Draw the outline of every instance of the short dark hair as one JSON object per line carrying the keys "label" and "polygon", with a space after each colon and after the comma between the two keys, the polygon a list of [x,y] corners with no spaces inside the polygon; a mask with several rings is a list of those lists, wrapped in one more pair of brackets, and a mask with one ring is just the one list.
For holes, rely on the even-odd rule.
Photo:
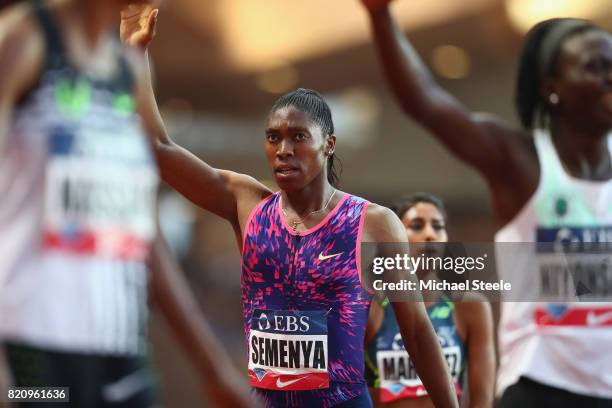
{"label": "short dark hair", "polygon": [[539,123],[543,123],[547,114],[547,101],[542,98],[541,91],[542,80],[556,74],[562,44],[571,37],[589,30],[602,30],[589,21],[571,18],[554,18],[540,22],[530,29],[525,38],[519,60],[515,94],[515,104],[522,126],[526,129],[533,129]]}
{"label": "short dark hair", "polygon": [[392,208],[397,215],[400,219],[404,216],[406,212],[416,205],[420,203],[426,203],[434,205],[438,209],[442,215],[445,222],[447,222],[448,218],[447,212],[443,202],[440,198],[430,193],[424,192],[420,192],[408,195],[407,195],[397,202]]}
{"label": "short dark hair", "polygon": [[[321,94],[313,90],[301,88],[299,88],[280,97],[274,104],[271,110],[273,112],[286,107],[292,106],[308,114],[312,122],[320,128],[324,136],[331,135],[335,133],[331,110],[329,106]],[[340,180],[341,166],[335,152],[328,157],[327,164],[327,178],[330,184],[337,188]]]}

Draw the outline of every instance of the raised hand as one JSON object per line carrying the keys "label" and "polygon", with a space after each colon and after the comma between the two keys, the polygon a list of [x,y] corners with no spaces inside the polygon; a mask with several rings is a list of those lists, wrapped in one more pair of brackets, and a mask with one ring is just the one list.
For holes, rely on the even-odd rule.
{"label": "raised hand", "polygon": [[157,18],[159,11],[151,2],[136,2],[129,5],[121,11],[120,36],[123,43],[143,49],[147,48],[154,37]]}

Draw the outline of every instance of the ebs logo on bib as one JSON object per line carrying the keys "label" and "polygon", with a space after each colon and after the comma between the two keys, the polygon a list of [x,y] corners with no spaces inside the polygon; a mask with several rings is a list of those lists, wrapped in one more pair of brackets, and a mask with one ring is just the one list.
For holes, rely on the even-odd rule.
{"label": "ebs logo on bib", "polygon": [[280,390],[304,390],[329,388],[327,318],[324,311],[277,311],[256,309],[252,315],[249,340],[249,374],[251,385],[261,388]]}

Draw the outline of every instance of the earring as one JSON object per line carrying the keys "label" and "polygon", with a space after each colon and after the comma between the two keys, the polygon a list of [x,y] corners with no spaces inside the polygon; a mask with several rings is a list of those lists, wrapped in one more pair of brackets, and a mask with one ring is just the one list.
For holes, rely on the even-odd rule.
{"label": "earring", "polygon": [[555,93],[551,93],[549,96],[549,102],[553,105],[557,105],[559,102],[559,96]]}

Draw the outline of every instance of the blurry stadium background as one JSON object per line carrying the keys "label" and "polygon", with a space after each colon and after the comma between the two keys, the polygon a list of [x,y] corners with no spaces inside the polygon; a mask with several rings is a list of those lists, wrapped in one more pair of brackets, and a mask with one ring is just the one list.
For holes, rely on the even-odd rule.
{"label": "blurry stadium background", "polygon": [[[161,8],[157,34],[151,52],[154,63],[158,97],[171,137],[215,166],[247,173],[273,186],[263,151],[263,128],[268,110],[279,95],[297,87],[313,88],[324,94],[332,106],[338,139],[337,153],[343,164],[341,189],[387,206],[404,193],[427,190],[444,198],[450,213],[450,240],[483,241],[492,239],[494,230],[485,183],[469,168],[457,161],[421,129],[403,116],[387,89],[372,42],[366,15],[357,0],[167,0]],[[493,112],[517,123],[513,108],[515,65],[523,34],[533,23],[552,16],[571,16],[593,19],[608,30],[612,29],[612,10],[609,0],[397,0],[393,7],[394,13],[442,85],[473,110]],[[240,260],[232,230],[225,222],[192,207],[165,187],[160,198],[161,219],[165,234],[181,262],[205,312],[238,366],[244,369],[246,352],[242,328],[240,300]],[[207,407],[186,357],[180,352],[163,322],[153,317],[153,350],[167,407]]]}

